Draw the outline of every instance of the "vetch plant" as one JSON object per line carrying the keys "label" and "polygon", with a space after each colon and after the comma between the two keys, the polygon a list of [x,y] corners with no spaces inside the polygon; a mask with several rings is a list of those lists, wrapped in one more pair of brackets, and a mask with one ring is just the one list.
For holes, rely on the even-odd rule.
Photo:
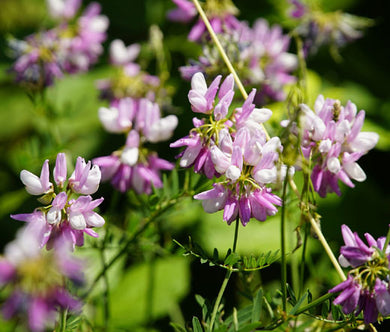
{"label": "vetch plant", "polygon": [[[34,104],[34,130],[7,141],[10,151],[20,144],[18,156],[10,152],[6,165],[20,175],[21,184],[1,196],[0,215],[9,210],[12,219],[24,221],[14,240],[5,245],[0,260],[0,325],[7,330],[40,332],[142,330],[146,331],[217,332],[270,330],[277,331],[325,331],[361,329],[374,331],[390,317],[390,293],[389,236],[376,238],[374,224],[379,218],[370,209],[370,217],[348,216],[337,206],[337,214],[322,212],[339,202],[344,207],[353,191],[368,206],[370,167],[365,163],[371,150],[384,146],[377,131],[386,138],[386,131],[376,122],[381,115],[374,114],[363,89],[350,92],[340,79],[337,90],[330,89],[331,82],[310,69],[312,62],[305,62],[322,45],[340,46],[362,36],[357,21],[341,11],[327,13],[302,1],[287,1],[281,8],[290,10],[291,20],[286,23],[279,14],[266,15],[267,9],[258,3],[259,17],[248,17],[253,24],[238,20],[239,9],[229,0],[172,0],[176,7],[166,13],[158,12],[165,6],[145,6],[148,23],[157,17],[185,23],[196,20],[187,39],[175,33],[176,23],[150,27],[148,42],[131,39],[127,33],[113,35],[122,28],[119,18],[108,32],[108,20],[97,3],[91,3],[81,12],[82,0],[47,0],[48,14],[57,25],[10,44],[15,60],[11,70]],[[338,260],[333,253],[333,227],[342,218],[341,235],[344,240]],[[371,227],[363,239],[351,231],[360,218]],[[71,154],[87,156],[90,162],[79,156],[71,173],[67,160]],[[44,162],[38,175],[28,171],[37,159]],[[91,70],[101,54],[105,54],[108,63]],[[38,197],[39,204],[26,213],[32,201],[25,193]],[[7,180],[0,171],[4,187],[11,183],[14,173]],[[382,204],[375,195],[375,207]]]}

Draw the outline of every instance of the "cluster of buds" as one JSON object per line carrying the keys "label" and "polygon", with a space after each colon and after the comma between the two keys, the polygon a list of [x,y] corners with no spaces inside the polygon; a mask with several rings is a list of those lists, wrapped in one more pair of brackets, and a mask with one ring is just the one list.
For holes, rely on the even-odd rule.
{"label": "cluster of buds", "polygon": [[[193,118],[194,127],[186,137],[180,139],[170,145],[172,147],[187,147],[180,155],[180,166],[185,167],[194,166],[194,171],[203,173],[210,179],[215,176],[219,179],[211,190],[197,194],[194,198],[201,200],[206,212],[211,213],[224,209],[223,219],[229,224],[239,217],[243,225],[247,224],[251,217],[264,221],[268,215],[274,215],[277,211],[276,205],[281,205],[281,199],[272,193],[268,186],[281,180],[286,174],[286,168],[278,164],[279,153],[283,150],[278,136],[268,140],[262,124],[269,119],[272,113],[269,109],[255,107],[253,100],[257,90],[252,91],[241,108],[230,110],[234,94],[234,83],[233,76],[229,75],[220,86],[221,76],[217,76],[208,88],[203,73],[197,73],[192,77],[191,88],[188,96],[193,111],[207,115],[204,119]],[[218,103],[214,104],[218,91]]]}
{"label": "cluster of buds", "polygon": [[102,203],[103,198],[93,200],[90,195],[97,191],[101,178],[101,174],[100,169],[96,166],[92,166],[90,160],[87,164],[83,158],[78,156],[75,169],[71,176],[67,180],[67,168],[66,157],[64,153],[57,154],[56,164],[53,173],[55,186],[50,180],[49,163],[48,159],[43,164],[41,173],[39,177],[24,169],[20,174],[21,180],[25,186],[28,193],[32,195],[42,195],[38,200],[46,205],[38,208],[32,213],[10,215],[13,219],[27,222],[37,225],[43,225],[39,240],[41,247],[47,246],[48,249],[52,248],[58,239],[70,243],[72,247],[76,246],[82,246],[84,242],[84,233],[97,238],[98,234],[92,229],[95,227],[100,227],[104,225],[105,221],[99,214],[93,211],[97,207]]}
{"label": "cluster of buds", "polygon": [[31,88],[39,90],[54,83],[55,78],[62,77],[63,73],[74,73],[87,71],[90,66],[97,61],[98,57],[103,51],[102,43],[106,38],[106,32],[108,25],[108,18],[100,14],[101,8],[98,3],[92,3],[78,16],[77,14],[82,1],[66,0],[47,0],[49,12],[53,19],[58,20],[58,25],[50,30],[43,31],[33,35],[28,36],[25,40],[20,40],[12,39],[10,42],[11,54],[16,60],[11,69],[15,74],[17,82],[21,82]]}
{"label": "cluster of buds", "polygon": [[341,247],[339,261],[343,267],[351,267],[346,280],[330,290],[331,293],[340,292],[342,293],[334,300],[334,304],[338,304],[343,306],[343,313],[348,314],[354,313],[357,317],[362,310],[364,315],[364,321],[366,324],[375,322],[378,318],[378,314],[385,316],[390,315],[390,290],[389,285],[390,267],[389,262],[390,248],[384,237],[379,238],[376,240],[368,233],[364,234],[368,245],[361,240],[357,233],[353,233],[348,226],[342,225],[342,233],[345,245]]}
{"label": "cluster of buds", "polygon": [[339,101],[328,98],[326,100],[321,94],[316,100],[314,107],[315,113],[306,104],[301,104],[302,115],[301,118],[301,126],[303,130],[301,148],[304,157],[309,158],[314,166],[311,176],[314,190],[318,192],[321,197],[325,197],[328,192],[334,192],[339,195],[342,194],[338,185],[338,180],[344,182],[347,186],[354,187],[352,179],[360,182],[366,180],[366,175],[356,161],[374,147],[378,141],[379,135],[373,132],[361,132],[365,116],[364,110],[357,112],[356,105],[348,101],[345,107],[341,105]]}
{"label": "cluster of buds", "polygon": [[139,44],[134,44],[126,46],[122,40],[116,39],[110,43],[110,62],[115,69],[115,74],[112,78],[102,79],[97,82],[97,87],[100,91],[100,98],[116,102],[123,98],[129,97],[138,99],[145,98],[155,101],[157,93],[161,87],[159,78],[148,73],[142,70],[140,66],[134,62],[139,54],[141,48]]}

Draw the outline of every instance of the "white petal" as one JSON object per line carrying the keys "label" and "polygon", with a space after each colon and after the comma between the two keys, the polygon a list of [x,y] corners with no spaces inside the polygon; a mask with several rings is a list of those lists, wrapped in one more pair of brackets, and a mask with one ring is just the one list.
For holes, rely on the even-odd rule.
{"label": "white petal", "polygon": [[332,145],[332,141],[329,139],[328,139],[321,141],[321,142],[319,146],[319,151],[322,153],[328,153]]}
{"label": "white petal", "polygon": [[350,265],[349,261],[342,255],[341,255],[338,257],[338,261],[341,266],[345,268],[349,267]]}
{"label": "white petal", "polygon": [[351,162],[353,163],[344,164],[343,167],[345,171],[351,178],[356,180],[357,181],[361,182],[366,180],[366,176],[364,172],[360,166],[355,162]]}
{"label": "white petal", "polygon": [[254,121],[258,123],[263,123],[267,121],[271,117],[272,113],[272,111],[266,108],[260,108],[262,109],[255,108],[252,112],[249,118]]}
{"label": "white petal", "polygon": [[257,171],[254,175],[255,180],[259,183],[262,184],[271,183],[276,181],[277,176],[276,171],[276,167],[272,169],[264,169]]}
{"label": "white petal", "polygon": [[341,167],[339,159],[335,157],[332,157],[327,160],[327,167],[329,171],[335,174],[336,174],[340,171]]}
{"label": "white petal", "polygon": [[121,157],[121,161],[126,164],[130,166],[134,166],[137,162],[138,161],[139,151],[137,147],[132,147],[134,148],[125,148],[122,153]]}
{"label": "white petal", "polygon": [[105,224],[105,220],[98,214],[94,212],[87,214],[86,220],[87,224],[92,227],[101,227]]}
{"label": "white petal", "polygon": [[46,219],[49,224],[56,224],[60,222],[62,217],[61,210],[55,208],[51,208],[47,213],[46,215]]}
{"label": "white petal", "polygon": [[354,140],[354,141],[350,143],[350,147],[351,147],[353,151],[363,152],[367,152],[367,151],[372,149],[377,143],[379,139],[379,135],[377,133],[373,132],[362,132],[357,135],[357,136]]}
{"label": "white petal", "polygon": [[43,188],[39,177],[26,170],[22,170],[20,174],[20,178],[22,182],[26,187],[26,190],[29,194],[34,195],[39,195],[44,193],[44,189]]}
{"label": "white petal", "polygon": [[236,166],[235,165],[231,165],[226,171],[226,177],[230,179],[234,182],[240,177],[241,173],[240,169]]}
{"label": "white petal", "polygon": [[86,221],[84,217],[81,213],[70,213],[69,217],[69,221],[72,228],[78,230],[82,230],[86,228]]}
{"label": "white petal", "polygon": [[119,113],[118,109],[113,107],[111,108],[100,107],[98,111],[98,116],[103,126],[108,132],[117,133],[118,133],[124,130],[120,127],[118,123],[118,119]]}
{"label": "white petal", "polygon": [[207,90],[207,85],[204,76],[201,72],[198,72],[193,75],[191,82],[191,89],[199,92],[203,95],[205,94]]}

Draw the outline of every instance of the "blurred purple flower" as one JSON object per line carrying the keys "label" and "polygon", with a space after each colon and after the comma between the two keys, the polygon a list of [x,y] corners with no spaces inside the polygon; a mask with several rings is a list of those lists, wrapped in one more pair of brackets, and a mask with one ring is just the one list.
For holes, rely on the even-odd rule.
{"label": "blurred purple flower", "polygon": [[[203,8],[215,33],[222,33],[236,30],[240,25],[240,23],[235,16],[238,14],[238,10],[231,0],[208,0],[203,4]],[[167,16],[170,20],[183,23],[187,23],[197,16],[197,9],[191,1],[183,0],[172,0],[178,7],[168,12]],[[208,35],[206,27],[202,19],[199,18],[191,30],[187,38],[192,41],[201,41],[204,36]]]}
{"label": "blurred purple flower", "polygon": [[67,279],[78,285],[83,282],[82,263],[70,255],[68,243],[59,241],[55,243],[56,250],[49,252],[40,249],[40,238],[46,230],[43,224],[33,222],[18,231],[16,239],[5,247],[4,257],[0,257],[0,284],[8,286],[11,290],[7,300],[3,303],[2,310],[3,317],[7,320],[14,318],[19,319],[27,316],[27,323],[30,331],[37,332],[44,331],[49,327],[53,327],[59,309],[77,311],[81,310],[81,303],[76,299],[72,297],[65,287]]}

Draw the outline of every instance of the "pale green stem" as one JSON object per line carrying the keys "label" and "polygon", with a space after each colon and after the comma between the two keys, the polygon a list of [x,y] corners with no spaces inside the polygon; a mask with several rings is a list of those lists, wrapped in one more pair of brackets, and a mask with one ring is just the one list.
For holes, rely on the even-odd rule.
{"label": "pale green stem", "polygon": [[[228,269],[226,273],[225,277],[221,286],[216,300],[213,309],[212,315],[211,317],[209,331],[213,331],[214,324],[220,303],[222,299],[222,297],[227,286],[229,280],[232,274],[232,269]],[[237,217],[236,221],[234,238],[232,252],[234,253],[236,250],[238,236],[239,222],[239,217]]]}
{"label": "pale green stem", "polygon": [[390,227],[389,230],[387,234],[386,238],[382,251],[384,255],[386,254],[386,250],[389,244],[390,240]]}
{"label": "pale green stem", "polygon": [[[221,56],[229,70],[233,76],[236,83],[244,99],[247,99],[248,95],[242,83],[233,66],[221,44],[211,25],[209,21],[198,0],[192,0],[199,14],[205,25]],[[270,137],[262,123],[261,125],[264,130],[267,139],[269,141]]]}
{"label": "pale green stem", "polygon": [[[287,190],[288,176],[287,175],[283,185],[282,201],[283,201],[281,209],[281,230],[280,228],[281,234],[281,280],[282,302],[282,307],[284,312],[286,312],[287,306],[287,289],[286,285],[287,279],[287,267],[286,256],[285,233],[285,214],[286,196]],[[288,174],[288,167],[286,173]]]}
{"label": "pale green stem", "polygon": [[328,243],[323,235],[321,230],[314,219],[311,215],[309,215],[309,219],[312,227],[317,236],[331,261],[340,277],[344,282],[346,279],[346,277],[342,269],[332,251]]}
{"label": "pale green stem", "polygon": [[61,325],[60,332],[66,332],[66,327],[67,323],[66,325],[67,315],[67,309],[65,309],[61,311]]}

